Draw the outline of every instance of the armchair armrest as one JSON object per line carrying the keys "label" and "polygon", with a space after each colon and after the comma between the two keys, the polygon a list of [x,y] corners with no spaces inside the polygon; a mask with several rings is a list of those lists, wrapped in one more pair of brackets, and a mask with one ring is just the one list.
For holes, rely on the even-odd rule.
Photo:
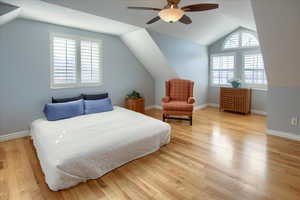
{"label": "armchair armrest", "polygon": [[165,96],[167,97],[162,98],[162,100],[164,103],[168,103],[170,101],[170,97],[169,96]]}
{"label": "armchair armrest", "polygon": [[189,97],[188,100],[188,104],[193,104],[195,102],[195,98],[193,97]]}

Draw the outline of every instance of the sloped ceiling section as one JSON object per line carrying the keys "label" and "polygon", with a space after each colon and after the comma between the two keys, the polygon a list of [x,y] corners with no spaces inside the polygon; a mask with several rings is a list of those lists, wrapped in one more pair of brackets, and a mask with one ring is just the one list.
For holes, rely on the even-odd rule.
{"label": "sloped ceiling section", "polygon": [[300,80],[299,76],[300,72],[300,64],[299,60],[300,54],[299,48],[300,44],[300,28],[299,24],[300,18],[300,0],[252,0],[254,12],[258,29],[258,35],[260,39],[261,46],[265,61],[267,72],[269,85],[286,86],[300,86]]}
{"label": "sloped ceiling section", "polygon": [[142,6],[162,8],[166,5],[166,0],[84,0],[86,1],[78,0],[43,0],[43,1],[59,5],[89,13],[97,16],[101,16],[120,21],[137,26],[146,28],[158,32],[185,39],[193,40],[195,42],[206,45],[210,44],[240,26],[255,30],[256,28],[253,16],[250,0],[182,0],[180,4],[181,6],[200,3],[216,3],[220,4],[220,8],[216,10],[186,14],[193,18],[193,23],[190,25],[186,25],[179,23],[170,24],[160,21],[151,25],[146,25],[145,23],[158,14],[157,11],[148,11],[128,10],[126,6]]}
{"label": "sloped ceiling section", "polygon": [[134,54],[137,58],[144,66],[156,80],[160,79],[167,80],[165,79],[177,78],[178,76],[174,69],[168,63],[166,58],[163,54],[146,29],[142,29],[120,36],[123,41]]}
{"label": "sloped ceiling section", "polygon": [[18,9],[18,7],[14,6],[9,4],[3,3],[0,2],[0,16],[4,15],[14,10]]}
{"label": "sloped ceiling section", "polygon": [[92,31],[111,34],[116,35],[120,35],[139,29],[139,27],[120,22],[120,21],[113,20],[103,17],[94,15],[76,10],[74,10],[64,7],[53,4],[51,4],[38,0],[1,0],[2,2],[10,4],[21,8],[20,17],[60,25]]}
{"label": "sloped ceiling section", "polygon": [[18,17],[20,12],[20,8],[19,7],[4,3],[0,2],[0,25],[2,25],[9,22]]}

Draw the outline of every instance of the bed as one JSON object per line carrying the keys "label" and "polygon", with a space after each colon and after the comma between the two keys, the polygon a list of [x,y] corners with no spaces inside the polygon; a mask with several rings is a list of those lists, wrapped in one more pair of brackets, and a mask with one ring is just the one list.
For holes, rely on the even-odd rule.
{"label": "bed", "polygon": [[33,122],[31,126],[31,135],[42,169],[44,173],[46,182],[51,190],[56,191],[68,188],[91,179],[96,179],[115,168],[135,159],[145,156],[156,151],[162,146],[170,142],[170,126],[162,121],[119,107],[115,106],[113,111],[87,115],[83,115],[78,117],[56,121],[48,121],[45,119],[39,119]]}

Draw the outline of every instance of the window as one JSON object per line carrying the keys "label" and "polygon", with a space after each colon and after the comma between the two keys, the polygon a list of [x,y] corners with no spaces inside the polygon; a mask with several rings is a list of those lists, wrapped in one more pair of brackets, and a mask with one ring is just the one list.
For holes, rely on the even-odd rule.
{"label": "window", "polygon": [[213,85],[226,85],[228,84],[228,80],[233,78],[235,76],[234,75],[235,55],[213,55],[211,61],[211,81]]}
{"label": "window", "polygon": [[258,85],[262,86],[267,84],[267,80],[265,71],[264,67],[263,58],[261,54],[245,54],[244,57],[244,80],[246,84],[260,86]]}
{"label": "window", "polygon": [[101,48],[102,44],[101,41],[97,41],[89,39],[82,39],[78,37],[66,36],[55,35],[51,35],[51,54],[52,52],[51,61],[51,88],[65,88],[70,87],[93,86],[97,86],[101,85],[102,81],[102,55]]}
{"label": "window", "polygon": [[259,43],[257,37],[250,33],[244,32],[242,32],[242,38],[241,36],[242,43],[242,47],[252,47],[259,46]]}
{"label": "window", "polygon": [[100,76],[101,78],[100,69],[100,48],[99,43],[90,41],[81,41],[81,82],[84,83],[96,83],[100,82]]}
{"label": "window", "polygon": [[259,43],[257,37],[252,33],[248,31],[241,30],[235,32],[226,38],[223,48],[226,50],[228,49],[243,48],[254,47],[258,47],[259,45]]}
{"label": "window", "polygon": [[224,45],[224,49],[239,48],[240,44],[239,46],[240,40],[240,36],[239,32],[237,32],[229,36],[226,40],[226,41]]}
{"label": "window", "polygon": [[57,85],[70,84],[75,84],[76,82],[76,58],[77,60],[76,53],[76,41],[72,39],[54,37],[53,40],[53,84]]}

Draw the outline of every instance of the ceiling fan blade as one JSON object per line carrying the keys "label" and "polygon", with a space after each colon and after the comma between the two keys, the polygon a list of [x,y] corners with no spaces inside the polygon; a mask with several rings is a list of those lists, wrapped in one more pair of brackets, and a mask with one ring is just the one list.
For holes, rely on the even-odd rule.
{"label": "ceiling fan blade", "polygon": [[160,11],[163,9],[158,8],[144,7],[128,7],[128,9],[142,10],[151,10],[156,11]]}
{"label": "ceiling fan blade", "polygon": [[154,18],[147,22],[146,24],[151,24],[160,20],[160,17],[158,16]]}
{"label": "ceiling fan blade", "polygon": [[217,4],[195,4],[193,5],[185,6],[180,9],[184,10],[186,12],[192,12],[203,11],[215,9],[219,8],[219,5]]}
{"label": "ceiling fan blade", "polygon": [[184,24],[191,24],[192,22],[191,18],[186,15],[183,15],[183,16],[179,21]]}

